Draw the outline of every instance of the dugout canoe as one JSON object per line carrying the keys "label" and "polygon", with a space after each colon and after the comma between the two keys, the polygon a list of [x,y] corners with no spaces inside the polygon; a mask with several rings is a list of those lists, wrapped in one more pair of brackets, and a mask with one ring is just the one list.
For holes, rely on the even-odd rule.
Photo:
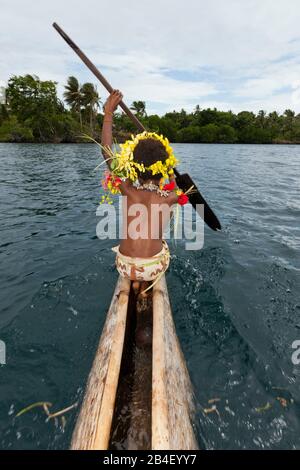
{"label": "dugout canoe", "polygon": [[[83,400],[71,441],[71,450],[139,449],[166,450],[194,450],[198,448],[193,427],[194,405],[193,391],[185,361],[174,326],[165,275],[154,286],[148,298],[148,310],[141,312],[136,304],[137,299],[134,294],[130,281],[119,277],[113,296],[88,380]],[[128,419],[124,418],[124,410],[130,411]]]}

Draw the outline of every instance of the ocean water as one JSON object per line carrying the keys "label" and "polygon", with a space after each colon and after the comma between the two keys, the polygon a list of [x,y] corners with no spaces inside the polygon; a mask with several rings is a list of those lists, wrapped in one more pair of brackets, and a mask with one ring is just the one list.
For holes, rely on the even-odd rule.
{"label": "ocean water", "polygon": [[[205,227],[204,247],[198,251],[185,251],[184,241],[170,242],[172,258],[167,278],[176,327],[194,387],[197,406],[196,429],[200,447],[210,449],[300,449],[300,366],[292,363],[293,342],[300,339],[299,257],[300,239],[300,197],[299,193],[300,147],[293,146],[175,144],[174,148],[181,161],[181,168],[190,172],[199,188],[221,220],[223,230],[217,234]],[[37,408],[16,418],[18,411],[35,402],[46,401],[52,403],[51,410],[56,411],[80,401],[117,278],[111,240],[99,240],[96,235],[100,175],[92,171],[100,161],[99,150],[95,145],[44,145],[0,144],[0,280],[0,338],[6,345],[6,365],[0,365],[0,449],[68,449],[75,422],[76,408],[65,414],[66,422],[47,420],[42,408]]]}

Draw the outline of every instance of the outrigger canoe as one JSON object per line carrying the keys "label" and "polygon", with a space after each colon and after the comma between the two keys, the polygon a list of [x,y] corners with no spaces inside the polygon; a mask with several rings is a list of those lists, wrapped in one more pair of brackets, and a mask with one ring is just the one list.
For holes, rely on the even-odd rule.
{"label": "outrigger canoe", "polygon": [[140,308],[129,280],[119,277],[113,296],[88,380],[82,404],[72,437],[71,449],[82,450],[130,449],[175,450],[194,450],[198,448],[193,426],[194,408],[194,397],[191,383],[174,325],[165,276],[154,285],[148,298],[146,307]]}

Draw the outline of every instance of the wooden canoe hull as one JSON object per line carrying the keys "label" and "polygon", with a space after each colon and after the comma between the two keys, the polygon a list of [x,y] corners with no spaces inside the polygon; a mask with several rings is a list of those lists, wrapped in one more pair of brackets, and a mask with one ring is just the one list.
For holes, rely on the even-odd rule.
{"label": "wooden canoe hull", "polygon": [[111,425],[113,416],[115,400],[118,383],[123,347],[126,323],[127,310],[130,288],[130,281],[126,279],[119,277],[110,306],[91,370],[89,376],[83,401],[72,438],[71,449],[76,450],[103,450],[108,449]]}
{"label": "wooden canoe hull", "polygon": [[[191,450],[199,448],[194,434],[192,422],[194,413],[194,403],[192,387],[186,365],[176,333],[171,310],[165,277],[164,275],[153,287],[153,327],[152,350],[152,388],[151,421],[151,449],[156,450]],[[108,448],[118,386],[126,326],[127,312],[131,282],[120,277],[117,283],[89,377],[83,401],[72,438],[71,449],[86,450],[107,450]]]}
{"label": "wooden canoe hull", "polygon": [[194,413],[194,400],[193,391],[185,361],[175,329],[165,277],[164,275],[153,289],[153,347],[152,390],[152,450],[193,450],[198,448],[192,424]]}

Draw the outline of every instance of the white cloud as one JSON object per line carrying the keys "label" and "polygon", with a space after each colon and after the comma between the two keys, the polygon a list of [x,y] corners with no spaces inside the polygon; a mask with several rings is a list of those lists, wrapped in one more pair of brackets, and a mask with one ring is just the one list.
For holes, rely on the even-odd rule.
{"label": "white cloud", "polygon": [[[98,0],[37,2],[32,0],[1,0],[0,15],[0,79],[5,80],[12,74],[34,73],[43,78],[58,80],[60,93],[67,76],[74,73],[80,81],[95,80],[51,26],[53,21],[57,21],[99,67],[113,85],[122,90],[128,103],[135,99],[151,101],[151,111],[155,111],[155,102],[159,112],[181,108],[192,109],[197,103],[202,107],[209,105],[222,109],[280,110],[291,107],[300,112],[299,88],[300,64],[296,61],[300,51],[299,19],[300,5],[299,0],[212,0],[208,2],[201,0],[191,0],[184,2],[177,0],[135,0],[102,2]],[[197,81],[183,80],[185,73],[194,73]],[[172,71],[182,71],[180,81]],[[99,84],[100,93],[104,98],[106,94]],[[211,74],[207,75],[205,70],[211,70]]]}

